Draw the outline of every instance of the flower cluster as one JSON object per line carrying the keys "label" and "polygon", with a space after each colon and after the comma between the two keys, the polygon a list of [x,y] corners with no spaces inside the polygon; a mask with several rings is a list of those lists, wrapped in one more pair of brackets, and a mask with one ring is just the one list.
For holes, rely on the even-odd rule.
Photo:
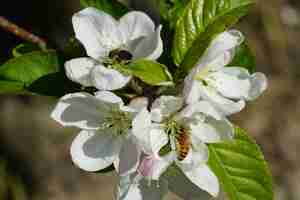
{"label": "flower cluster", "polygon": [[[167,191],[167,184],[162,175],[172,166],[176,165],[191,182],[213,196],[217,196],[219,191],[219,181],[207,164],[209,156],[207,144],[233,139],[234,135],[233,126],[226,117],[242,110],[246,101],[254,100],[267,88],[267,78],[261,73],[250,74],[247,69],[236,66],[228,67],[234,57],[236,48],[244,41],[243,35],[238,30],[230,30],[217,35],[200,59],[183,81],[183,90],[174,96],[162,93],[155,100],[145,96],[122,98],[110,91],[126,88],[129,82],[135,78],[124,70],[122,66],[141,58],[149,60],[157,60],[163,52],[163,44],[160,34],[162,27],[156,27],[152,20],[144,13],[135,11],[129,13],[117,20],[104,12],[91,8],[86,8],[73,16],[73,24],[76,38],[82,43],[86,50],[88,57],[73,59],[65,63],[66,74],[69,79],[80,84],[84,87],[93,87],[97,89],[96,93],[79,92],[66,95],[59,100],[51,116],[62,125],[81,128],[80,132],[71,145],[71,154],[73,162],[81,169],[92,172],[101,170],[113,165],[120,178],[116,195],[116,199],[161,199]],[[153,186],[152,181],[159,183],[159,187]]]}

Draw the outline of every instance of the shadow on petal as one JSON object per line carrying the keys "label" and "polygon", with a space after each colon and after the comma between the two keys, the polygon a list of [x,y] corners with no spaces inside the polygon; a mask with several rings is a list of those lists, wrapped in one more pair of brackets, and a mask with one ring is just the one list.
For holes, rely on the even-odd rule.
{"label": "shadow on petal", "polygon": [[177,166],[173,165],[168,169],[168,172],[163,175],[163,178],[168,181],[168,187],[170,191],[182,198],[186,200],[199,199],[203,199],[212,200],[213,198],[206,192],[200,189],[187,178]]}

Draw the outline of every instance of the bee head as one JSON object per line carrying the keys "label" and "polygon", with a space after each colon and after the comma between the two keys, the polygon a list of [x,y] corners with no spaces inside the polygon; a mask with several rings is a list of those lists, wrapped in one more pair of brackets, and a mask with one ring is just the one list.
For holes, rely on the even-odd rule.
{"label": "bee head", "polygon": [[109,54],[109,58],[113,59],[119,62],[124,61],[129,61],[131,60],[133,56],[132,55],[129,51],[117,49],[112,51]]}

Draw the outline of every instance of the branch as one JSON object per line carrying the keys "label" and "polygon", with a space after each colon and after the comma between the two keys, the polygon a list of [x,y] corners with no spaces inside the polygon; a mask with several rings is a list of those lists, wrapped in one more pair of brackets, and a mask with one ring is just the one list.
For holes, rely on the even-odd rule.
{"label": "branch", "polygon": [[1,16],[0,17],[0,27],[7,31],[8,32],[12,33],[18,37],[22,39],[38,45],[41,49],[46,49],[46,44],[45,40],[29,32],[13,23],[6,19],[5,17]]}

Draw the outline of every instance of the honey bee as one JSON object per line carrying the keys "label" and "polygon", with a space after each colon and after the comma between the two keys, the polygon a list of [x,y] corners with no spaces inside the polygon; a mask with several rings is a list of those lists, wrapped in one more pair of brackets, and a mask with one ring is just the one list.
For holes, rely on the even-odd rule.
{"label": "honey bee", "polygon": [[114,50],[109,53],[109,57],[113,59],[113,58],[120,62],[121,61],[130,61],[132,58],[133,57],[131,53],[125,50],[121,50],[118,49]]}
{"label": "honey bee", "polygon": [[182,128],[181,128],[179,132],[177,133],[175,137],[176,139],[176,145],[177,157],[180,162],[186,158],[191,147],[191,143],[190,136],[186,129]]}

